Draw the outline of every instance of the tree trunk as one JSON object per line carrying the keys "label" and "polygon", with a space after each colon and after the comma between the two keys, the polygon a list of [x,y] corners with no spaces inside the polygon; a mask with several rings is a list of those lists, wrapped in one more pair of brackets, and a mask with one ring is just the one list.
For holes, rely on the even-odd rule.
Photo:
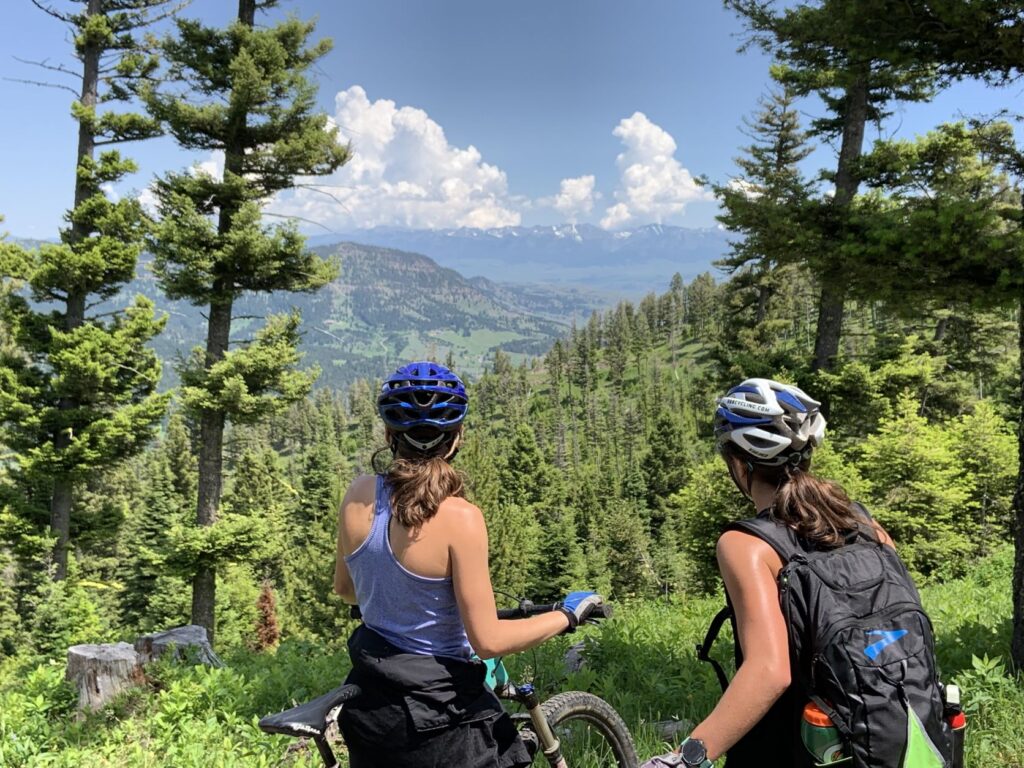
{"label": "tree trunk", "polygon": [[[225,424],[225,414],[221,411],[202,411],[200,418],[200,441],[198,461],[198,480],[197,523],[201,526],[212,526],[217,520],[222,490],[223,451],[223,436]],[[215,619],[216,569],[214,563],[200,563],[193,578],[191,623],[206,628],[211,645],[215,635]],[[207,370],[223,358],[228,348],[231,324],[232,304],[230,300],[210,305],[205,363]]]}
{"label": "tree trunk", "polygon": [[1018,459],[1019,463],[1016,486],[1012,504],[1015,552],[1015,560],[1012,587],[1013,611],[1011,649],[1011,659],[1013,667],[1019,671],[1024,669],[1024,291],[1019,298],[1018,315],[1018,351],[1020,355],[1019,368],[1018,409]]}
{"label": "tree trunk", "polygon": [[845,288],[839,284],[823,280],[818,310],[814,355],[812,370],[832,370],[840,346],[845,299]]}
{"label": "tree trunk", "polygon": [[[867,115],[869,66],[864,65],[860,74],[847,88],[843,131],[835,184],[836,188],[832,204],[836,209],[848,207],[858,190],[859,180],[854,171],[854,166],[862,152]],[[819,276],[822,284],[812,370],[832,370],[840,345],[846,289],[841,269],[833,268],[830,272]],[[836,219],[842,219],[843,213],[838,210]]]}
{"label": "tree trunk", "polygon": [[[222,492],[223,448],[223,436],[226,420],[224,411],[203,411],[200,420],[200,443],[198,482],[197,521],[200,526],[210,526],[216,521]],[[223,358],[228,349],[229,343],[235,286],[228,276],[215,280],[213,294],[219,298],[210,303],[205,364],[207,369]],[[192,606],[191,619],[192,623],[206,628],[211,646],[215,643],[216,565],[208,562],[199,564],[193,579]],[[225,176],[243,176],[245,114],[237,114],[228,128],[228,134],[225,140]],[[239,204],[238,200],[222,201],[219,213],[218,234],[224,236],[229,233]],[[238,0],[238,20],[251,29],[254,25],[256,0]]]}
{"label": "tree trunk", "polygon": [[755,325],[760,326],[765,320],[767,316],[769,295],[771,290],[765,285],[762,284],[757,286],[758,297],[757,298],[757,304],[755,316]]}
{"label": "tree trunk", "polygon": [[[66,578],[70,535],[70,519],[73,500],[73,482],[69,475],[62,473],[54,476],[50,510],[50,531],[57,539],[53,553],[54,565],[54,580],[59,581]],[[84,47],[82,54],[83,71],[81,91],[79,101],[87,109],[95,108],[98,100],[99,74],[101,51],[99,45],[91,44]],[[88,197],[89,191],[77,171],[84,159],[94,157],[95,140],[90,121],[84,120],[79,123],[78,145],[76,155],[76,177],[74,199],[75,210]],[[72,331],[84,324],[84,319],[87,294],[83,288],[70,288],[67,294],[65,316],[65,331]],[[64,429],[54,435],[54,447],[58,457],[70,444],[74,436]],[[86,16],[91,17],[102,13],[102,0],[88,0]],[[88,234],[82,231],[81,225],[73,222],[70,235],[71,242],[77,242]],[[62,398],[59,403],[59,410],[64,411],[75,409],[79,404],[72,398]]]}
{"label": "tree trunk", "polygon": [[[70,540],[70,515],[73,498],[73,488],[71,480],[65,475],[59,475],[54,478],[50,510],[50,533],[56,537],[53,553],[54,570],[53,575],[54,581],[61,581],[67,577],[68,567],[68,556]],[[64,450],[69,443],[68,436],[64,433],[60,433],[55,441],[55,446],[58,451]]]}

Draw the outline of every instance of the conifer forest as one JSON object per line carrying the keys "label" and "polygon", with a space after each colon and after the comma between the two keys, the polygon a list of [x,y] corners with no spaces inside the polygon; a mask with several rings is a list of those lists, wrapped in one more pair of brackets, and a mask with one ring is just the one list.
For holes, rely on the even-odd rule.
{"label": "conifer forest", "polygon": [[[502,606],[522,597],[548,603],[577,588],[597,589],[617,606],[614,619],[507,660],[511,670],[546,690],[590,690],[607,699],[626,719],[641,751],[654,755],[662,745],[656,722],[702,719],[718,699],[715,675],[692,654],[724,596],[714,552],[723,525],[750,513],[713,446],[714,398],[747,377],[794,382],[825,404],[829,437],[814,457],[814,473],[837,481],[887,528],[917,582],[935,627],[941,672],[961,686],[969,719],[968,766],[1024,766],[1024,150],[1019,133],[1024,46],[1024,2],[952,0],[724,0],[745,31],[738,45],[770,55],[772,87],[750,107],[732,178],[700,180],[718,202],[730,249],[712,270],[571,318],[543,320],[555,341],[468,354],[439,343],[416,351],[470,375],[466,440],[455,461],[487,521],[492,579]],[[310,330],[297,306],[329,289],[346,269],[346,249],[310,248],[297,223],[263,215],[268,200],[351,163],[360,147],[338,141],[338,127],[317,105],[318,63],[332,47],[299,3],[241,0],[229,25],[211,27],[175,0],[32,0],[66,35],[77,160],[66,172],[70,208],[58,237],[47,241],[0,239],[0,766],[315,766],[316,754],[259,732],[257,718],[335,687],[350,665],[344,643],[356,622],[332,588],[339,503],[351,479],[379,468],[385,443],[375,397],[405,342],[342,388],[323,384],[322,361],[302,354]],[[124,641],[188,623],[205,627],[223,667],[158,662],[143,682],[100,711],[82,715],[63,666],[70,645]],[[1003,115],[955,114],[914,139],[875,137],[872,126],[967,79],[1005,92]],[[170,166],[151,180],[152,206],[107,190],[136,171],[135,148],[160,136],[186,151],[222,151],[225,169],[218,176]],[[167,350],[165,303],[191,306],[198,345]],[[565,672],[562,656],[582,636],[585,665]],[[131,296],[125,287],[144,272],[154,291]]]}

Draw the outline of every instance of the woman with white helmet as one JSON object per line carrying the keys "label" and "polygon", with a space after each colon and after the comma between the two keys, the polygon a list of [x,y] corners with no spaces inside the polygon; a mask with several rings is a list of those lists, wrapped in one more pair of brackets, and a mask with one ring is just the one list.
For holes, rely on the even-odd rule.
{"label": "woman with white helmet", "polygon": [[[709,766],[727,752],[729,768],[814,765],[807,752],[794,746],[792,714],[797,703],[791,681],[790,650],[777,579],[785,563],[774,547],[762,539],[741,530],[727,529],[718,540],[717,557],[730,605],[737,647],[738,670],[712,713],[696,727],[675,753],[651,759],[645,766]],[[891,546],[891,538],[835,483],[810,474],[811,454],[822,443],[826,424],[820,403],[795,386],[757,377],[744,381],[719,399],[714,424],[717,446],[738,489],[751,500],[761,520],[768,519],[809,550],[839,548],[857,531]]]}

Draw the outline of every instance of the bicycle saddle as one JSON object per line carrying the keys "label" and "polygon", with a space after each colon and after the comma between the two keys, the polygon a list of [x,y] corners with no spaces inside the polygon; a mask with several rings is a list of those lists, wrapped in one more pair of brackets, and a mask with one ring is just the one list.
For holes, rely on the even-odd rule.
{"label": "bicycle saddle", "polygon": [[348,684],[339,687],[315,699],[279,713],[263,717],[258,724],[260,729],[268,733],[284,734],[296,737],[323,737],[332,712],[345,702],[358,696],[361,692],[359,686]]}

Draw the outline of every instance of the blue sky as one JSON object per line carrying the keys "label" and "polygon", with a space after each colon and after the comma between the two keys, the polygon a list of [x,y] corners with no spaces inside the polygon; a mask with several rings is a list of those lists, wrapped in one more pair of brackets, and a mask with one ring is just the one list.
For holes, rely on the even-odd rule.
{"label": "blue sky", "polygon": [[[659,222],[698,227],[713,225],[716,206],[692,180],[697,174],[724,181],[734,172],[733,158],[747,139],[738,128],[768,85],[768,59],[759,52],[736,53],[742,24],[715,0],[519,0],[514,3],[444,0],[294,0],[282,3],[280,12],[319,17],[318,34],[334,38],[335,50],[318,67],[321,103],[335,118],[356,152],[351,165],[325,183],[331,196],[306,191],[272,202],[271,210],[301,216],[308,232],[341,231],[382,224],[436,227],[448,226],[588,222],[612,228]],[[8,230],[20,236],[52,237],[70,200],[75,127],[68,114],[69,93],[1,81],[0,94],[7,118],[0,125],[0,210]],[[13,58],[65,60],[70,46],[64,29],[25,0],[11,0],[0,34],[0,76],[37,79],[41,73]],[[998,90],[965,82],[943,93],[931,104],[906,106],[884,127],[885,135],[911,136],[959,114],[989,113],[1021,103],[1021,88]],[[154,173],[198,163],[216,174],[219,158],[185,156],[167,139],[126,147],[142,168],[118,194],[143,193]],[[229,0],[195,0],[185,14],[221,24],[236,6]],[[824,148],[812,158],[810,169],[832,165],[831,150]],[[802,107],[811,115],[820,107],[810,101]]]}

